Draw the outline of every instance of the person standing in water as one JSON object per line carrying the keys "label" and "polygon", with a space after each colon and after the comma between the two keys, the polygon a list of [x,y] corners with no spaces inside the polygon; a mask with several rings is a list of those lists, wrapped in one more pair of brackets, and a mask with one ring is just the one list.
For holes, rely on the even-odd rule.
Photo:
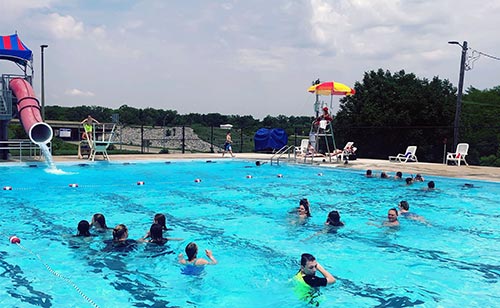
{"label": "person standing in water", "polygon": [[203,258],[199,258],[197,257],[198,251],[198,247],[196,243],[192,242],[191,242],[186,246],[185,251],[187,256],[187,260],[186,260],[181,252],[178,256],[178,262],[182,264],[188,264],[196,266],[213,265],[217,264],[217,261],[213,255],[211,250],[206,249],[205,252],[206,256],[211,260],[209,261]]}

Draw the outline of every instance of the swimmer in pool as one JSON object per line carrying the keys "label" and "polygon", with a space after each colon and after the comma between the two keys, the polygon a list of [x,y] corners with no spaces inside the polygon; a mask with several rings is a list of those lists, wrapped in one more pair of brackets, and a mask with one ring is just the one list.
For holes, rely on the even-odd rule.
{"label": "swimmer in pool", "polygon": [[174,241],[172,240],[179,241],[184,239],[178,238],[164,238],[163,235],[163,226],[157,223],[153,223],[150,228],[149,234],[150,234],[150,240],[146,240],[143,238],[138,241],[143,241],[160,245],[164,245],[167,241]]}
{"label": "swimmer in pool", "polygon": [[78,232],[76,236],[81,237],[88,237],[92,236],[89,230],[90,230],[90,226],[89,222],[85,220],[81,220],[78,224],[77,228]]}
{"label": "swimmer in pool", "polygon": [[205,252],[210,261],[207,260],[203,258],[197,258],[198,248],[197,244],[193,242],[191,242],[185,247],[185,251],[187,256],[187,260],[186,260],[181,252],[178,256],[178,262],[185,265],[203,266],[206,265],[213,265],[217,264],[217,261],[213,255],[211,250],[206,249]]}
{"label": "swimmer in pool", "polygon": [[340,220],[340,215],[338,211],[334,210],[334,211],[329,212],[325,225],[327,225],[331,227],[343,227],[344,225],[345,224],[341,221]]}
{"label": "swimmer in pool", "polygon": [[[161,226],[162,230],[163,231],[167,231],[168,229],[166,226],[166,219],[165,215],[161,213],[156,213],[153,220],[153,224],[158,224]],[[148,231],[143,237],[142,239],[144,240],[150,237],[150,231]]]}
{"label": "swimmer in pool", "polygon": [[297,209],[298,215],[300,219],[304,219],[312,216],[310,212],[310,204],[308,200],[308,199],[303,198],[305,199],[301,199],[299,203],[299,207]]}
{"label": "swimmer in pool", "polygon": [[380,228],[381,227],[399,227],[398,214],[398,212],[396,208],[392,208],[388,210],[387,219],[381,224],[383,225],[372,223],[374,222],[368,222],[367,224],[375,226]]}
{"label": "swimmer in pool", "polygon": [[90,226],[94,228],[97,232],[105,232],[108,230],[113,229],[106,226],[106,220],[103,214],[99,213],[97,213],[93,215]]}
{"label": "swimmer in pool", "polygon": [[398,216],[398,211],[395,209],[397,208],[390,208],[387,215],[388,218],[385,222],[384,220],[383,226],[394,227],[400,226],[399,225]]}
{"label": "swimmer in pool", "polygon": [[370,169],[366,170],[366,172],[365,177],[370,178],[374,177],[373,176],[372,171],[373,170]]}
{"label": "swimmer in pool", "polygon": [[410,207],[408,202],[404,200],[401,200],[398,206],[399,210],[399,215],[408,219],[419,221],[421,222],[429,225],[426,221],[424,217],[421,216],[409,211]]}

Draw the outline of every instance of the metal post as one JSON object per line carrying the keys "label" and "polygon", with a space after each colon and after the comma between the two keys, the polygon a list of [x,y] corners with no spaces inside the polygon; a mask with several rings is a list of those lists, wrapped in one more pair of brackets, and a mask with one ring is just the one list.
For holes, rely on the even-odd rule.
{"label": "metal post", "polygon": [[214,130],[213,130],[214,128],[212,124],[211,129],[211,140],[210,138],[211,142],[210,141],[211,145],[211,148],[210,146],[211,153],[214,153],[214,147],[213,142],[214,144],[214,138],[213,140],[214,134],[213,135]]}
{"label": "metal post", "polygon": [[240,132],[240,153],[243,153],[243,130],[241,127]]}
{"label": "metal post", "polygon": [[298,128],[296,127],[294,131],[294,146],[297,146],[297,134]]}
{"label": "metal post", "polygon": [[185,127],[183,124],[182,129],[182,154],[185,154]]}
{"label": "metal post", "polygon": [[443,141],[443,164],[446,164],[447,148],[447,138],[444,138]]}
{"label": "metal post", "polygon": [[45,121],[45,92],[44,73],[44,49],[48,47],[48,45],[44,45],[46,44],[40,46],[41,50],[41,111],[42,121]]}
{"label": "metal post", "polygon": [[141,124],[141,154],[144,154],[144,126],[145,125]]}
{"label": "metal post", "polygon": [[464,41],[462,45],[454,41],[450,41],[449,44],[456,44],[462,47],[462,50],[460,68],[459,81],[457,97],[456,108],[454,123],[454,132],[453,149],[455,149],[458,143],[459,135],[460,119],[461,113],[462,97],[464,77],[465,69],[465,65],[467,49],[468,42]]}

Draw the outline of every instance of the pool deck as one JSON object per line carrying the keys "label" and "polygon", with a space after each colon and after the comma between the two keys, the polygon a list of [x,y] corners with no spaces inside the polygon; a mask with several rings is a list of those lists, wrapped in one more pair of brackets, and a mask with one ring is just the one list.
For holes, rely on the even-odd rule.
{"label": "pool deck", "polygon": [[[419,173],[423,176],[432,175],[470,179],[483,180],[495,182],[500,182],[500,168],[494,167],[472,166],[467,166],[463,165],[459,166],[420,162],[416,163],[397,163],[386,160],[382,160],[358,158],[357,160],[351,161],[346,165],[342,163],[322,163],[321,158],[317,158],[314,163],[327,167],[354,169],[358,169],[363,170],[372,169],[377,176],[380,171],[386,171],[391,175],[400,170],[404,176]],[[153,154],[131,155],[110,155],[111,161],[155,160],[194,159],[208,159],[213,160],[222,158],[220,153],[199,153],[197,154]],[[248,153],[236,153],[235,159],[257,160],[269,162],[272,156],[271,154]],[[75,156],[54,156],[54,162],[84,162],[87,160],[80,160]],[[233,159],[228,155],[224,159]],[[96,161],[103,157],[98,155]]]}

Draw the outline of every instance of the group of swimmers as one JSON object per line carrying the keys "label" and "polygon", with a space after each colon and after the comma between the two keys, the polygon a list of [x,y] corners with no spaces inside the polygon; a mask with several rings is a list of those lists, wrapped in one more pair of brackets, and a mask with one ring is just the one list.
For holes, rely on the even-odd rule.
{"label": "group of swimmers", "polygon": [[[304,198],[299,201],[299,206],[297,209],[298,217],[301,219],[305,219],[311,216],[310,203],[308,199]],[[325,225],[333,227],[340,227],[344,226],[344,224],[340,219],[340,215],[338,211],[334,210],[330,212],[329,213],[325,222]]]}
{"label": "group of swimmers", "polygon": [[[406,185],[410,185],[416,182],[424,182],[424,177],[423,179],[422,175],[417,173],[414,178],[411,174],[411,176],[404,179],[406,184]],[[396,180],[402,180],[403,176],[402,172],[398,171],[392,178]],[[367,169],[365,175],[368,178],[372,178],[376,177],[373,173],[371,169]],[[430,180],[427,184],[428,188],[426,189],[431,190],[435,189],[435,182]],[[384,179],[388,179],[392,177],[385,172],[383,170],[380,174],[380,178]]]}
{"label": "group of swimmers", "polygon": [[[335,278],[317,262],[314,256],[305,252],[301,257],[300,265],[300,269],[293,278],[296,284],[295,290],[299,298],[313,305],[318,305],[318,287],[335,283]],[[395,207],[388,209],[387,218],[381,225],[375,224],[369,222],[368,224],[380,227],[399,227],[399,223],[398,216],[402,216],[408,219],[419,221],[430,226],[423,217],[409,211],[410,207],[406,200],[401,200],[398,205],[398,209]],[[340,215],[337,210],[329,212],[325,224],[331,229],[335,230],[345,225],[340,219]],[[310,202],[306,199],[301,199],[297,211],[298,215],[300,219],[306,219],[311,216]],[[409,177],[405,179],[407,186],[415,182],[425,182],[421,174],[418,174],[414,177]],[[404,175],[400,172],[396,172],[393,179],[402,180]],[[435,182],[429,181],[427,187],[428,190],[435,190]],[[371,170],[367,170],[365,176],[369,178],[375,177]],[[392,177],[385,172],[381,172],[380,177],[386,179]],[[316,271],[319,271],[323,277],[316,276]]]}
{"label": "group of swimmers", "polygon": [[[118,224],[113,228],[107,227],[105,216],[100,213],[94,214],[90,223],[86,220],[81,220],[78,224],[76,237],[89,237],[93,236],[90,232],[91,228],[99,233],[105,233],[112,230],[112,241],[104,241],[108,244],[107,250],[124,251],[134,250],[139,242],[144,242],[159,245],[163,245],[169,241],[182,241],[182,238],[177,238],[163,237],[163,231],[168,230],[166,223],[166,218],[164,214],[159,213],[154,215],[153,223],[147,233],[138,240],[128,239],[128,228],[123,224]],[[191,242],[186,245],[185,250],[187,259],[184,259],[184,256],[181,252],[178,256],[178,262],[185,265],[189,265],[198,267],[213,264],[218,264],[211,250],[206,249],[205,252],[209,260],[197,257],[198,251],[197,243]]]}

